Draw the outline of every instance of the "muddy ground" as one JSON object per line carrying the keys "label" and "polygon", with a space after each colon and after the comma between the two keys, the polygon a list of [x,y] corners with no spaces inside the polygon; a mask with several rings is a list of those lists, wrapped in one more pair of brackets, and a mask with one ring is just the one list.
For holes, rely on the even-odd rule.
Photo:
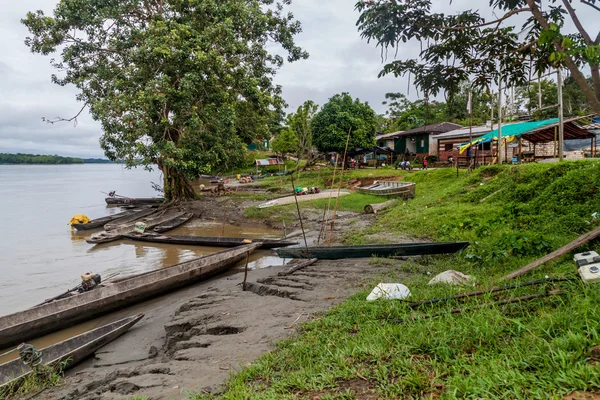
{"label": "muddy ground", "polygon": [[[368,259],[321,261],[287,276],[277,276],[280,272],[288,270],[289,266],[270,267],[249,272],[247,291],[242,291],[243,267],[237,267],[226,274],[125,310],[130,314],[142,311],[147,316],[123,336],[103,348],[91,358],[68,372],[63,385],[46,390],[35,397],[42,399],[80,400],[105,399],[128,399],[135,396],[144,396],[154,400],[165,399],[186,399],[189,393],[202,392],[217,392],[232,372],[238,370],[273,348],[273,343],[295,333],[299,324],[313,317],[315,313],[325,311],[376,278],[390,273],[390,266],[371,266]],[[243,209],[258,202],[216,197],[185,206],[207,219],[218,219],[225,209],[228,223],[261,223],[243,216]],[[334,238],[334,243],[349,229],[362,229],[373,223],[375,217],[343,212],[338,214]],[[317,238],[320,227],[321,211],[305,209],[303,215],[309,246]]]}

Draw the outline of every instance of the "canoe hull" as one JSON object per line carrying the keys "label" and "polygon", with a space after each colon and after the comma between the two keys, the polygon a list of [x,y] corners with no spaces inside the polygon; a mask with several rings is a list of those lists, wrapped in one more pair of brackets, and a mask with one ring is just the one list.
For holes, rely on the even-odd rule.
{"label": "canoe hull", "polygon": [[[125,318],[92,330],[40,350],[45,364],[53,366],[66,361],[65,369],[70,368],[82,361],[107,344],[111,342],[126,332],[144,317],[144,313]],[[6,391],[15,390],[18,386],[31,372],[30,368],[19,359],[0,365],[0,396]]]}
{"label": "canoe hull", "polygon": [[184,224],[188,221],[193,218],[194,214],[192,213],[186,213],[180,217],[173,220],[169,222],[163,223],[153,228],[153,231],[159,233],[166,232],[170,230],[174,229]]}
{"label": "canoe hull", "polygon": [[105,287],[98,288],[91,291],[19,312],[5,316],[0,317],[0,348],[7,347],[35,337],[39,337],[110,312],[180,288],[214,276],[228,269],[245,259],[246,255],[257,248],[259,244],[252,244],[223,251],[166,268],[137,275]]}
{"label": "canoe hull", "polygon": [[275,250],[280,258],[306,258],[329,259],[364,258],[375,256],[380,257],[405,256],[431,255],[442,254],[455,253],[467,247],[471,243],[467,242],[432,242],[428,243],[411,243],[384,245],[344,246],[335,246],[327,247],[323,246],[309,247],[308,253],[305,248],[288,248]]}
{"label": "canoe hull", "polygon": [[70,225],[79,231],[85,230],[89,230],[102,227],[106,224],[111,222],[122,218],[127,217],[135,213],[135,211],[128,210],[130,211],[126,211],[108,216],[92,220],[86,224],[76,224]]}
{"label": "canoe hull", "polygon": [[161,204],[164,202],[164,198],[117,198],[109,197],[104,199],[108,205],[144,205]]}
{"label": "canoe hull", "polygon": [[251,243],[259,243],[261,249],[270,249],[291,246],[299,243],[298,242],[270,239],[255,239],[237,238],[215,237],[189,236],[141,234],[125,234],[124,238],[136,241],[155,243],[159,243],[185,245],[216,247],[235,247],[241,245],[248,244],[247,240],[251,240]]}

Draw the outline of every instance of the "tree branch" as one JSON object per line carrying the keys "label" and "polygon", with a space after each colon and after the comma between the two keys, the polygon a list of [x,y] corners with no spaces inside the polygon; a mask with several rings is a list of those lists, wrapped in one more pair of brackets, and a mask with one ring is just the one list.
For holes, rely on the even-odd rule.
{"label": "tree branch", "polygon": [[[600,101],[597,97],[600,93],[596,94],[592,88],[588,85],[584,74],[579,69],[575,62],[565,51],[560,42],[554,39],[553,44],[557,51],[564,54],[564,60],[565,64],[570,71],[573,78],[581,89],[584,95],[594,111],[600,114]],[[537,21],[543,29],[550,29],[550,24],[536,4],[536,0],[526,0],[532,11],[532,13]]]}
{"label": "tree branch", "polygon": [[54,119],[49,119],[45,117],[42,117],[42,121],[52,124],[56,123],[57,122],[68,122],[75,121],[73,126],[77,126],[77,119],[79,116],[81,114],[88,104],[87,102],[86,102],[77,114],[71,118],[67,119],[61,117],[57,117]]}
{"label": "tree branch", "polygon": [[599,7],[594,4],[589,2],[590,1],[581,0],[581,3],[589,6],[597,10],[598,11],[600,11],[600,7]]}
{"label": "tree branch", "polygon": [[509,12],[503,16],[495,20],[474,25],[469,25],[447,26],[435,26],[419,25],[422,27],[428,27],[433,29],[448,30],[456,30],[475,29],[491,25],[498,24],[498,26],[505,20],[509,18],[514,15],[524,12],[531,11],[531,7],[521,8],[522,9],[513,10]]}
{"label": "tree branch", "polygon": [[581,23],[572,6],[569,0],[563,0],[563,2],[576,27],[582,36],[584,38],[585,42],[588,46],[592,44],[592,41],[590,36]]}

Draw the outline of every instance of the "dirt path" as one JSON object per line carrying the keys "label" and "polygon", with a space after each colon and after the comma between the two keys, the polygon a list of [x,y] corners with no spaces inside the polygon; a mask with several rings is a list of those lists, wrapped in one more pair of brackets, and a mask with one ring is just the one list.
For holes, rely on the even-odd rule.
{"label": "dirt path", "polygon": [[185,399],[189,392],[215,392],[232,373],[271,349],[274,342],[294,333],[297,324],[310,318],[313,313],[326,310],[340,302],[374,277],[386,273],[390,268],[369,266],[369,259],[322,261],[287,276],[276,275],[289,267],[274,267],[251,272],[247,292],[242,291],[243,272],[239,269],[232,274],[197,285],[153,301],[145,319],[124,336],[103,348],[95,357],[69,372],[64,385],[46,391],[43,398],[67,400],[124,399],[134,396],[145,396],[152,400]]}

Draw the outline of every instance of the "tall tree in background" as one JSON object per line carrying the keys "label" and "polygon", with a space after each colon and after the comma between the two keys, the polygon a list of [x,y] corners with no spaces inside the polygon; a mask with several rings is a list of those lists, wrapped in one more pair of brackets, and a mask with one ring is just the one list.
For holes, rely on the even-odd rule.
{"label": "tall tree in background", "polygon": [[[432,0],[418,0],[402,2],[394,0],[361,0],[356,3],[356,8],[361,14],[357,23],[362,36],[368,40],[375,40],[384,52],[393,47],[397,50],[399,45],[412,39],[419,40],[424,47],[418,60],[395,60],[385,65],[379,76],[392,73],[397,76],[409,73],[414,77],[414,83],[423,91],[433,95],[442,91],[448,94],[457,93],[462,83],[470,81],[474,87],[486,90],[502,76],[515,87],[529,83],[530,67],[536,72],[542,73],[557,65],[565,65],[594,111],[600,114],[600,33],[585,31],[571,0],[549,0],[550,6],[542,8],[541,0],[489,0],[490,8],[500,16],[488,21],[477,12],[469,9],[453,15],[432,13]],[[579,12],[593,12],[600,16],[600,2],[592,0],[576,2],[581,7]],[[509,21],[519,14],[528,16],[523,41],[519,36],[520,27],[511,26]],[[578,30],[571,34],[564,33],[564,22],[568,17]],[[588,85],[583,71],[591,70],[593,86]]]}
{"label": "tall tree in background", "polygon": [[354,100],[347,92],[332,97],[313,118],[312,125],[313,143],[320,152],[329,152],[333,151],[343,153],[345,149],[348,135],[350,131],[349,149],[364,148],[371,148],[375,146],[375,136],[378,124],[378,117],[368,103],[363,103],[358,99]]}
{"label": "tall tree in background", "polygon": [[62,75],[52,77],[54,82],[62,86],[73,84],[80,90],[76,98],[88,107],[93,118],[101,122],[103,130],[101,146],[111,160],[123,159],[130,167],[140,162],[147,166],[156,163],[163,173],[165,194],[168,199],[187,199],[195,196],[188,177],[222,168],[231,168],[243,163],[245,143],[268,132],[274,110],[282,108],[281,89],[273,84],[272,78],[284,61],[281,56],[269,53],[265,48],[266,42],[277,42],[287,51],[289,63],[309,56],[294,44],[293,36],[301,31],[300,24],[283,9],[291,0],[283,0],[275,4],[274,0],[106,0],[60,0],[51,17],[41,11],[29,12],[23,22],[32,34],[26,41],[32,52],[47,55],[60,50],[59,60],[52,60],[52,64]]}
{"label": "tall tree in background", "polygon": [[297,169],[303,157],[308,157],[313,148],[312,139],[312,129],[311,124],[319,106],[309,99],[302,106],[298,107],[297,111],[288,115],[286,119],[286,125],[272,142],[272,149],[276,152],[284,154],[294,154],[297,159]]}

